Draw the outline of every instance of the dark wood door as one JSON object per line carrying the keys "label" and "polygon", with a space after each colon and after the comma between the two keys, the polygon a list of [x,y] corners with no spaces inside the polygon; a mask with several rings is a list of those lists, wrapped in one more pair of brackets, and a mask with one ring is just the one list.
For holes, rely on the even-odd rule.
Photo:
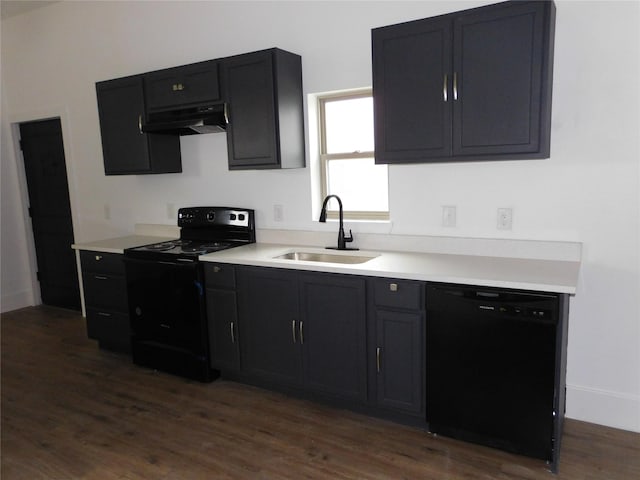
{"label": "dark wood door", "polygon": [[20,124],[21,145],[24,161],[35,247],[42,302],[48,305],[80,310],[79,286],[75,256],[71,248],[74,238],[61,124],[59,119],[51,119]]}
{"label": "dark wood door", "polygon": [[451,152],[451,106],[453,99],[451,88],[451,21],[428,19],[372,30],[373,49],[373,82],[375,125],[375,151],[376,163],[388,163],[422,161],[426,158],[450,156]]}
{"label": "dark wood door", "polygon": [[481,155],[537,152],[540,147],[541,98],[543,85],[544,35],[544,2],[521,3],[516,2],[504,6],[459,16],[454,23],[454,69],[458,99],[454,102],[453,155]]}
{"label": "dark wood door", "polygon": [[164,173],[182,172],[179,137],[174,135],[147,134],[141,132],[141,126],[145,113],[143,82],[142,76],[131,76],[97,83],[96,87],[105,175]]}
{"label": "dark wood door", "polygon": [[366,401],[366,343],[365,284],[363,279],[330,274],[300,274],[301,315],[300,340],[302,344],[305,387],[340,399]]}
{"label": "dark wood door", "polygon": [[262,51],[229,58],[224,61],[223,68],[225,99],[228,105],[229,124],[227,130],[227,138],[230,168],[248,166],[259,167],[278,166],[278,157],[276,147],[276,134],[273,61],[271,51]]}
{"label": "dark wood door", "polygon": [[424,317],[422,313],[403,312],[380,309],[376,313],[376,321],[377,343],[376,350],[377,394],[378,404],[391,409],[412,414],[424,414],[423,400],[424,382],[424,349],[423,330]]}
{"label": "dark wood door", "polygon": [[240,337],[243,367],[244,371],[261,379],[281,385],[299,385],[301,381],[302,364],[300,351],[298,293],[297,276],[294,272],[264,268],[240,268],[238,272],[239,290]]}

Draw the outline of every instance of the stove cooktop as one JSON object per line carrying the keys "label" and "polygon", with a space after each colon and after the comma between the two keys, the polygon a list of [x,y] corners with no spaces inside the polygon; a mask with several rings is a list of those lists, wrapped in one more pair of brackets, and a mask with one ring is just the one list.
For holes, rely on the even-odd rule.
{"label": "stove cooktop", "polygon": [[249,209],[244,209],[224,207],[188,207],[179,209],[178,216],[178,225],[181,229],[180,238],[172,240],[131,248],[125,251],[126,257],[148,260],[163,260],[168,261],[177,260],[194,262],[198,260],[198,256],[255,242],[254,211]]}

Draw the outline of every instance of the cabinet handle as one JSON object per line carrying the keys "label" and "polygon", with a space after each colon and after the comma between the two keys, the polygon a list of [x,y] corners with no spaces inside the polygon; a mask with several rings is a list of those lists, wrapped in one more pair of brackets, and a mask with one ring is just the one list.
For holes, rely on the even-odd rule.
{"label": "cabinet handle", "polygon": [[111,317],[112,315],[112,314],[105,312],[98,312],[99,317],[100,316],[107,317]]}
{"label": "cabinet handle", "polygon": [[213,268],[213,272],[215,273],[219,273],[221,269],[219,266],[214,266]]}
{"label": "cabinet handle", "polygon": [[447,84],[448,76],[445,72],[444,76],[443,85],[443,97],[445,104],[448,100],[448,86]]}
{"label": "cabinet handle", "polygon": [[225,123],[225,125],[229,125],[229,119],[228,104],[226,101],[224,104],[223,111]]}
{"label": "cabinet handle", "polygon": [[138,125],[139,133],[142,134],[144,133],[142,129],[142,114],[140,114],[138,120]]}
{"label": "cabinet handle", "polygon": [[98,261],[102,260],[103,256],[99,255],[95,255],[95,260]]}
{"label": "cabinet handle", "polygon": [[232,344],[235,344],[235,337],[234,328],[234,324],[233,320],[230,324],[231,338]]}
{"label": "cabinet handle", "polygon": [[108,277],[107,276],[99,275],[94,275],[94,278],[98,280],[108,280]]}
{"label": "cabinet handle", "polygon": [[457,72],[454,72],[453,77],[453,99],[457,101],[458,99],[458,89]]}
{"label": "cabinet handle", "polygon": [[295,345],[296,341],[296,326],[295,328],[296,321],[294,320],[292,320],[292,334],[293,342]]}
{"label": "cabinet handle", "polygon": [[396,283],[390,283],[389,286],[389,290],[392,292],[397,292],[398,290],[398,284]]}
{"label": "cabinet handle", "polygon": [[381,349],[382,348],[378,347],[376,349],[376,363],[377,373],[380,373],[380,357]]}
{"label": "cabinet handle", "polygon": [[182,91],[186,88],[185,87],[182,83],[172,84],[172,90],[175,91]]}
{"label": "cabinet handle", "polygon": [[304,344],[303,329],[303,321],[300,321],[299,324],[299,330],[300,344]]}

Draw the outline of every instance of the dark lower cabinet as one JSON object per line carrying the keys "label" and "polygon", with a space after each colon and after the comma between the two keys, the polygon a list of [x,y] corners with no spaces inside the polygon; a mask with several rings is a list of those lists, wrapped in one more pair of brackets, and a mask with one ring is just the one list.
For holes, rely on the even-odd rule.
{"label": "dark lower cabinet", "polygon": [[88,337],[98,341],[100,347],[129,353],[131,349],[130,330],[127,295],[124,266],[122,255],[118,254],[87,251],[81,251],[80,253]]}
{"label": "dark lower cabinet", "polygon": [[365,402],[366,398],[366,301],[364,280],[358,277],[316,273],[299,274],[300,322],[299,341],[302,347],[305,388],[333,397],[351,401]]}
{"label": "dark lower cabinet", "polygon": [[369,331],[370,345],[370,402],[382,411],[392,415],[415,419],[420,424],[424,424],[425,404],[425,346],[424,282],[383,278],[369,279],[370,301]]}
{"label": "dark lower cabinet", "polygon": [[239,337],[235,269],[232,265],[222,264],[205,264],[206,301],[211,367],[229,373],[238,373],[241,367],[240,360]]}
{"label": "dark lower cabinet", "polygon": [[278,385],[299,386],[302,382],[299,338],[301,326],[299,317],[297,276],[296,272],[264,268],[248,268],[238,267],[238,293],[240,321],[240,332],[242,359],[244,372],[250,376]]}
{"label": "dark lower cabinet", "polygon": [[240,327],[243,368],[247,375],[278,386],[301,387],[330,398],[364,402],[366,398],[365,283],[361,278],[319,273],[299,273],[295,271],[267,268],[238,267],[238,291],[240,310]]}
{"label": "dark lower cabinet", "polygon": [[550,139],[555,7],[552,1],[511,1],[400,24],[377,28],[372,31],[376,163],[395,163],[548,158],[550,154]]}
{"label": "dark lower cabinet", "polygon": [[421,416],[424,412],[424,345],[423,341],[424,331],[424,315],[420,313],[405,312],[380,309],[376,311],[376,331],[377,335],[376,352],[377,396],[376,394],[377,405],[396,412]]}
{"label": "dark lower cabinet", "polygon": [[105,175],[165,173],[174,173],[182,171],[179,136],[142,133],[141,126],[145,113],[143,75],[138,75],[95,83],[96,88]]}

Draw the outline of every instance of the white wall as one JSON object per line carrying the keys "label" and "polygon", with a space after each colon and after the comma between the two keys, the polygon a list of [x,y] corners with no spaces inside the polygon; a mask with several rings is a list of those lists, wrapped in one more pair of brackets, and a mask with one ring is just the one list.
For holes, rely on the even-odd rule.
{"label": "white wall", "polygon": [[[491,3],[486,1],[362,2],[61,2],[2,22],[2,310],[30,304],[39,294],[32,292],[29,242],[19,182],[22,168],[9,129],[11,123],[48,116],[57,111],[62,116],[76,241],[85,241],[131,233],[136,222],[175,224],[167,215],[167,203],[182,206],[202,204],[235,204],[256,209],[260,228],[333,230],[312,220],[310,168],[289,171],[227,172],[225,139],[222,134],[183,138],[183,173],[154,176],[104,177],[94,86],[96,81],[276,46],[302,55],[305,94],[371,85],[370,28]],[[584,241],[584,260],[578,294],[571,302],[568,369],[568,416],[640,432],[640,250],[639,46],[639,2],[579,2],[558,0],[557,13],[551,158],[546,160],[437,165],[390,166],[390,225],[353,224],[354,233],[386,231],[391,234],[443,235]],[[514,208],[514,228],[511,232],[495,231],[496,209],[503,206]],[[453,230],[440,227],[441,205],[458,206],[458,226]],[[271,217],[274,203],[284,205],[284,221],[276,224]],[[111,218],[105,220],[105,205],[110,208]]]}

